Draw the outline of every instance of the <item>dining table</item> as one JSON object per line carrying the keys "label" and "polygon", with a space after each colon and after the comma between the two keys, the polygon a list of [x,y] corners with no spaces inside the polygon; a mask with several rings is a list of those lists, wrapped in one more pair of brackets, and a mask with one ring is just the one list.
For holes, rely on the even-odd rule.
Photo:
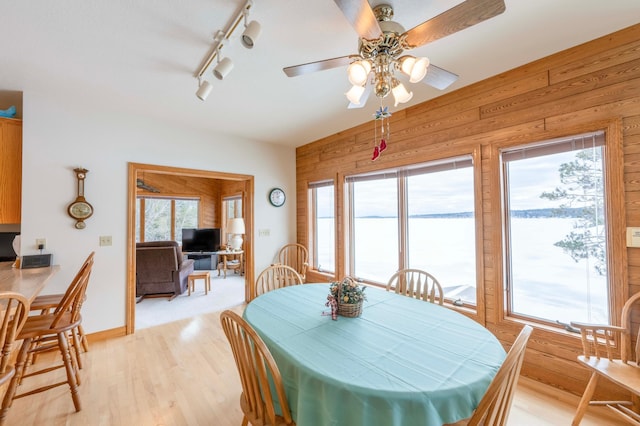
{"label": "dining table", "polygon": [[42,290],[45,286],[49,279],[59,271],[60,265],[54,265],[46,267],[27,269],[15,268],[13,262],[0,262],[0,291],[5,292],[16,292],[22,294],[31,303]]}
{"label": "dining table", "polygon": [[491,332],[472,319],[449,308],[369,286],[364,290],[367,298],[360,316],[332,318],[330,308],[326,306],[329,289],[328,282],[290,286],[268,292],[252,300],[245,309],[243,317],[258,333],[269,349],[280,371],[292,416],[298,426],[420,426],[449,424],[470,417],[506,357],[505,349]]}

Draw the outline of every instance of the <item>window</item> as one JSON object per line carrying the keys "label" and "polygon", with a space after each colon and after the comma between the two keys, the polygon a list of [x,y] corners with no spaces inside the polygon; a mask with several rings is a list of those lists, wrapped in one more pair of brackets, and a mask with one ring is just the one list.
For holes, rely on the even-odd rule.
{"label": "window", "polygon": [[349,273],[363,280],[384,285],[394,272],[403,268],[423,269],[436,277],[442,286],[446,298],[452,301],[458,299],[468,304],[476,304],[476,257],[474,172],[472,156],[465,156],[417,165],[412,167],[347,178],[348,194],[350,208],[349,245],[350,250]]}
{"label": "window", "polygon": [[177,199],[154,197],[142,197],[137,199],[136,204],[136,241],[153,241],[170,240],[181,241],[182,232],[182,228],[198,228],[199,199]]}
{"label": "window", "polygon": [[471,158],[464,158],[456,161],[450,161],[440,164],[435,164],[412,171],[407,178],[408,231],[407,229],[408,243],[409,267],[425,270],[435,276],[441,284],[446,298],[476,305],[476,268],[474,186],[473,170]]}
{"label": "window", "polygon": [[350,275],[367,281],[386,283],[393,273],[399,269],[398,198],[398,182],[397,173],[390,173],[349,179],[350,183],[351,225],[351,232],[349,244],[351,251]]}
{"label": "window", "polygon": [[311,259],[313,268],[321,272],[335,272],[335,217],[334,188],[333,181],[325,181],[323,182],[313,183],[309,185],[311,209],[311,224],[312,230]]}
{"label": "window", "polygon": [[552,323],[573,321],[609,323],[609,308],[607,270],[607,247],[603,155],[604,133],[599,132],[502,151],[505,216],[505,242],[506,304],[508,314]]}

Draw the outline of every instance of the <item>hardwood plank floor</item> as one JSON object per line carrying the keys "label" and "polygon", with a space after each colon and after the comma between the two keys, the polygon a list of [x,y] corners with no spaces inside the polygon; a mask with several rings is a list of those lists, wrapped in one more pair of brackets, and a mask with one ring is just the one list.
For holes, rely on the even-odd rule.
{"label": "hardwood plank floor", "polygon": [[[219,313],[213,313],[141,330],[130,336],[92,343],[89,351],[83,355],[82,383],[79,392],[83,410],[75,413],[68,387],[64,386],[14,401],[7,417],[6,425],[72,425],[137,426],[168,425],[237,426],[241,424],[242,414],[239,408],[240,386],[234,362],[226,339],[219,324]],[[521,377],[508,425],[569,425],[578,402],[576,397]],[[582,426],[614,426],[620,423],[603,414],[602,408],[594,407],[588,410]],[[26,389],[42,379],[38,378],[23,382],[22,388]],[[37,362],[52,362],[53,357],[48,355]],[[240,314],[245,307],[240,306],[233,309]],[[48,375],[64,374],[62,369]]]}

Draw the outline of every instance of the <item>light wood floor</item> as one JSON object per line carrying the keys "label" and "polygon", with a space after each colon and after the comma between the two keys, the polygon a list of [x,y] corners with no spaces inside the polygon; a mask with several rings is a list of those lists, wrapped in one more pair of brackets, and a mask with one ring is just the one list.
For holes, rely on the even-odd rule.
{"label": "light wood floor", "polygon": [[[219,313],[213,313],[160,326],[139,330],[133,335],[92,344],[89,352],[83,355],[84,364],[80,396],[83,406],[82,411],[75,413],[67,385],[36,395],[16,400],[7,417],[6,425],[80,425],[139,426],[166,425],[239,426],[242,418],[239,403],[240,386],[235,366],[228,344],[219,324]],[[579,398],[521,378],[508,425],[569,425]],[[592,407],[583,421],[582,426],[612,426],[620,424],[601,414],[601,408]],[[53,357],[42,357],[39,362],[48,363]],[[243,309],[243,305],[233,309],[240,313]],[[29,382],[25,381],[21,387],[28,388]],[[64,374],[62,370],[58,370],[55,374]]]}

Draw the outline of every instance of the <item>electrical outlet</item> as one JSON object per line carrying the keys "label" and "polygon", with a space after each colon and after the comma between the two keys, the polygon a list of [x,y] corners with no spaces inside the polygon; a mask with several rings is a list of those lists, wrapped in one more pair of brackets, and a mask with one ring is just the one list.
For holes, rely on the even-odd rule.
{"label": "electrical outlet", "polygon": [[46,248],[46,239],[44,238],[38,238],[40,239],[36,239],[36,248],[40,249],[40,246],[42,246],[41,250]]}
{"label": "electrical outlet", "polygon": [[99,245],[102,246],[111,246],[112,244],[112,236],[100,236],[100,241]]}

